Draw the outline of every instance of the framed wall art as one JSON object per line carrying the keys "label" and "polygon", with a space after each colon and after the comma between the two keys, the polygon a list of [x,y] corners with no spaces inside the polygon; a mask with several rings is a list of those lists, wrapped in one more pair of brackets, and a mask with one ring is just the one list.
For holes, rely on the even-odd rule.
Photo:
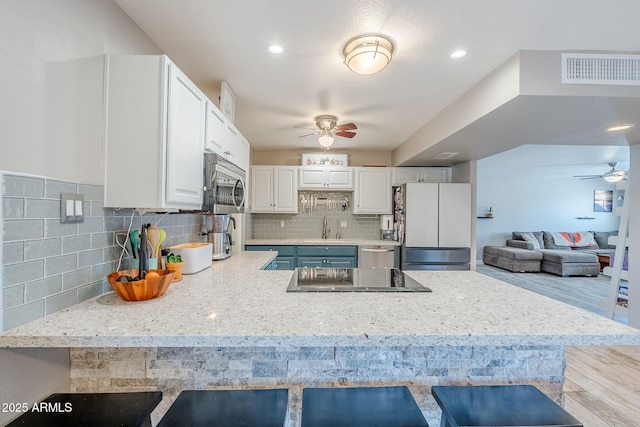
{"label": "framed wall art", "polygon": [[594,190],[594,199],[593,212],[613,212],[613,190]]}

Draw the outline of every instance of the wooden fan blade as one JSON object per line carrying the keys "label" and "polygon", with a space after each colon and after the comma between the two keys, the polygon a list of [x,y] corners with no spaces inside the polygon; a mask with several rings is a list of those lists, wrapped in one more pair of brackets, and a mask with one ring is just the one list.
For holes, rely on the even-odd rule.
{"label": "wooden fan blade", "polygon": [[301,138],[309,136],[316,135],[317,133],[318,132],[313,132],[315,133],[312,133],[304,135],[299,136],[299,138]]}
{"label": "wooden fan blade", "polygon": [[356,134],[355,132],[345,131],[337,131],[335,134],[335,135],[348,138],[353,138]]}
{"label": "wooden fan blade", "polygon": [[343,124],[336,126],[336,130],[339,131],[349,130],[353,130],[357,129],[357,126],[353,123],[345,123],[347,124]]}

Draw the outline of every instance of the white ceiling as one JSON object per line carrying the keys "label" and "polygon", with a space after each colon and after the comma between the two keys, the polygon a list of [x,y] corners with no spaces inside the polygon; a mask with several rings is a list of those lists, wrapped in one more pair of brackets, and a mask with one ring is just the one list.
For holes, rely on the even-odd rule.
{"label": "white ceiling", "polygon": [[[601,1],[597,0],[322,0],[115,0],[146,34],[197,84],[211,96],[218,95],[221,81],[228,82],[236,97],[236,125],[256,150],[279,149],[319,149],[315,137],[298,138],[308,132],[298,127],[312,127],[316,114],[335,114],[343,122],[355,122],[358,127],[357,136],[351,140],[337,138],[333,148],[339,151],[350,150],[392,151],[435,118],[437,114],[520,50],[640,52],[637,18],[640,14],[640,1],[634,0]],[[582,114],[575,110],[572,129],[558,133],[558,125],[541,126],[537,121],[518,120],[518,133],[527,138],[504,138],[507,132],[495,127],[490,115],[444,141],[465,154],[454,161],[484,157],[523,144],[583,144],[626,145],[624,137],[613,140],[583,129],[602,129],[591,114]],[[363,76],[350,72],[342,62],[341,50],[347,40],[359,33],[382,32],[394,39],[397,49],[391,64],[379,74]],[[638,119],[636,126],[640,129],[640,112],[635,102],[629,102],[630,111],[619,111],[620,118]],[[504,140],[490,150],[478,149],[478,140]],[[279,57],[268,53],[266,48],[273,43],[281,44],[285,50]],[[448,54],[459,47],[468,50],[467,57],[451,60]],[[537,109],[553,117],[554,101],[549,101]],[[428,155],[415,157],[414,163],[435,164]],[[514,109],[501,109],[500,118],[519,113],[515,102]],[[595,152],[595,161],[606,164]],[[440,143],[437,152],[448,151]],[[473,141],[464,138],[474,131]]]}

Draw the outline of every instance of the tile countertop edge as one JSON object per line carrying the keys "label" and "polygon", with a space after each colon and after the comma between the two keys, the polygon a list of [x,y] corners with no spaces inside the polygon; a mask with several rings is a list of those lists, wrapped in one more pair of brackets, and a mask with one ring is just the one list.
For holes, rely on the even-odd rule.
{"label": "tile countertop edge", "polygon": [[412,335],[373,336],[355,335],[333,336],[260,336],[256,335],[236,336],[106,336],[99,337],[83,336],[72,337],[46,336],[0,336],[0,348],[39,348],[102,347],[106,348],[123,347],[137,347],[141,348],[168,347],[204,348],[209,347],[355,347],[418,346],[422,347],[441,346],[489,346],[494,347],[535,346],[626,345],[640,345],[640,333],[636,335],[630,334],[547,335],[428,335],[424,336]]}

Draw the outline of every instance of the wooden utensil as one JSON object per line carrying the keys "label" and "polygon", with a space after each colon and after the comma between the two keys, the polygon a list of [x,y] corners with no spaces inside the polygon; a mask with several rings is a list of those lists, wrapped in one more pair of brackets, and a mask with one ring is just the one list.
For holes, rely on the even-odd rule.
{"label": "wooden utensil", "polygon": [[166,238],[166,231],[163,229],[158,229],[159,231],[159,236],[158,241],[155,247],[154,248],[155,256],[158,257],[160,250],[161,245],[164,241]]}
{"label": "wooden utensil", "polygon": [[157,257],[157,247],[159,247],[160,231],[157,227],[153,226],[149,226],[147,230],[147,238],[152,249],[152,253],[151,253],[150,257],[153,258]]}

